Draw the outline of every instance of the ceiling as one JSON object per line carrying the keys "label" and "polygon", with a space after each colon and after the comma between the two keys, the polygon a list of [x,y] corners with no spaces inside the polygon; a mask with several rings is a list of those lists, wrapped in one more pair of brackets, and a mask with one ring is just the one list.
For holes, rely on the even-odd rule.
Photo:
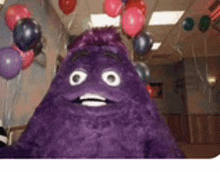
{"label": "ceiling", "polygon": [[[163,42],[159,49],[155,51],[151,51],[143,57],[139,57],[133,54],[132,49],[132,40],[126,37],[128,36],[122,34],[124,43],[130,50],[133,59],[137,61],[143,60],[147,63],[152,65],[157,64],[165,64],[174,63],[184,58],[192,58],[194,55],[199,58],[210,57],[216,57],[220,56],[220,32],[212,27],[211,26],[207,32],[203,33],[196,27],[191,31],[185,31],[182,27],[182,23],[186,17],[190,17],[194,18],[195,24],[197,26],[201,17],[204,15],[210,15],[208,8],[215,0],[149,0],[145,0],[148,7],[148,13],[146,18],[146,22],[144,32],[147,31],[151,34],[155,42]],[[68,15],[64,15],[60,9],[58,4],[58,0],[49,0],[57,12],[70,35],[78,35],[88,28],[87,22],[90,20],[90,14],[96,14],[103,13],[103,4],[104,0],[78,0],[76,10],[72,13]],[[176,25],[171,25],[149,26],[148,24],[153,11],[186,11]],[[178,52],[176,47],[178,47]]]}

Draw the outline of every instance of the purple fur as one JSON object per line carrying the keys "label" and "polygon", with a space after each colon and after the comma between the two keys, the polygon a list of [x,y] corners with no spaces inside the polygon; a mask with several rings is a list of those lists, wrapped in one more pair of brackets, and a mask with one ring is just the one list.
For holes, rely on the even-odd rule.
{"label": "purple fur", "polygon": [[[129,60],[128,52],[122,43],[120,37],[113,28],[105,28],[103,29],[95,29],[86,32],[81,35],[72,46],[72,50],[63,63],[59,72],[54,79],[46,96],[36,110],[28,125],[27,129],[17,143],[13,147],[0,149],[0,157],[5,158],[181,158],[185,157],[178,147],[163,119],[160,115],[155,105],[146,91],[144,84],[139,78],[135,68]],[[111,101],[105,106],[95,107],[83,106],[74,101],[86,93],[91,93],[100,95]],[[116,87],[109,86],[102,80],[101,75],[107,70],[112,70],[118,73],[121,79],[120,85]],[[87,73],[87,77],[85,81],[79,85],[73,86],[69,84],[69,75],[76,69],[81,69]],[[108,52],[113,52],[116,56],[107,57]]]}
{"label": "purple fur", "polygon": [[72,57],[72,53],[77,50],[87,48],[85,47],[94,46],[110,46],[119,47],[123,49],[124,51],[128,53],[127,49],[126,48],[122,42],[121,42],[122,40],[119,33],[116,33],[114,28],[110,27],[105,27],[107,28],[95,28],[91,30],[89,30],[79,36],[70,47],[71,47],[71,50],[69,55],[68,56],[68,57]]}

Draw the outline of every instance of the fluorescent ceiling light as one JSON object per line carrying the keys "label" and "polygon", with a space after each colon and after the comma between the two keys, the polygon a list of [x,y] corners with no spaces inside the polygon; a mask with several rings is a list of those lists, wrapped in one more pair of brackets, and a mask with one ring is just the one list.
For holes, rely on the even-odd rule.
{"label": "fluorescent ceiling light", "polygon": [[175,25],[177,23],[184,13],[184,11],[157,11],[153,12],[153,13],[149,22],[149,25]]}
{"label": "fluorescent ceiling light", "polygon": [[162,43],[160,42],[156,42],[154,43],[153,44],[153,45],[151,49],[152,50],[156,50],[160,48],[158,47],[160,47]]}
{"label": "fluorescent ceiling light", "polygon": [[91,20],[89,24],[92,27],[101,27],[112,26],[119,27],[120,25],[120,16],[113,18],[114,17],[110,17],[106,14],[91,14],[90,17],[91,15]]}
{"label": "fluorescent ceiling light", "polygon": [[3,5],[5,2],[5,0],[0,0],[0,5]]}

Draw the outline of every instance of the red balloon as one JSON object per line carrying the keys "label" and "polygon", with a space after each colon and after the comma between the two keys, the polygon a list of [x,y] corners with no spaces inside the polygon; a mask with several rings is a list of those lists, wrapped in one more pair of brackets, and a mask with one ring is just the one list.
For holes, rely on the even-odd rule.
{"label": "red balloon", "polygon": [[30,50],[26,52],[24,52],[21,50],[15,45],[13,45],[12,48],[18,51],[20,55],[22,58],[22,63],[23,61],[22,65],[22,69],[27,69],[30,65],[31,67],[31,65],[34,60],[34,53],[33,49]]}
{"label": "red balloon", "polygon": [[105,0],[105,2],[103,4],[104,10],[107,14],[108,16],[112,17],[116,17],[120,14],[122,14],[122,10],[123,4],[122,0]]}
{"label": "red balloon", "polygon": [[125,5],[125,10],[127,10],[129,8],[134,7],[138,7],[144,15],[146,18],[148,11],[148,9],[144,0],[129,0]]}
{"label": "red balloon", "polygon": [[147,90],[150,95],[151,99],[153,96],[153,91],[152,87],[148,84],[147,86]]}
{"label": "red balloon", "polygon": [[122,16],[122,27],[125,33],[130,36],[133,37],[140,33],[143,29],[145,24],[145,17],[142,12],[141,12],[139,8],[135,7],[128,8],[130,9],[125,10]]}
{"label": "red balloon", "polygon": [[29,18],[31,17],[31,13],[28,11],[27,7],[26,7],[22,5],[12,5],[11,7],[10,5],[5,14],[5,17],[6,23],[10,30],[13,31],[16,24],[19,20],[25,18]]}
{"label": "red balloon", "polygon": [[59,4],[60,8],[63,12],[63,13],[67,15],[74,11],[77,3],[77,0],[59,0]]}

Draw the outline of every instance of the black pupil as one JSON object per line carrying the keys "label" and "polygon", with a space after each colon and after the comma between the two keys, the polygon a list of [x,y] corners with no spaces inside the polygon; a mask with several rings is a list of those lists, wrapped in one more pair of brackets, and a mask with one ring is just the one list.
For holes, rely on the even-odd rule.
{"label": "black pupil", "polygon": [[109,75],[107,78],[108,81],[110,82],[114,82],[115,80],[115,76],[113,75]]}
{"label": "black pupil", "polygon": [[74,75],[72,79],[73,79],[74,82],[79,82],[80,77],[77,73],[76,75]]}

